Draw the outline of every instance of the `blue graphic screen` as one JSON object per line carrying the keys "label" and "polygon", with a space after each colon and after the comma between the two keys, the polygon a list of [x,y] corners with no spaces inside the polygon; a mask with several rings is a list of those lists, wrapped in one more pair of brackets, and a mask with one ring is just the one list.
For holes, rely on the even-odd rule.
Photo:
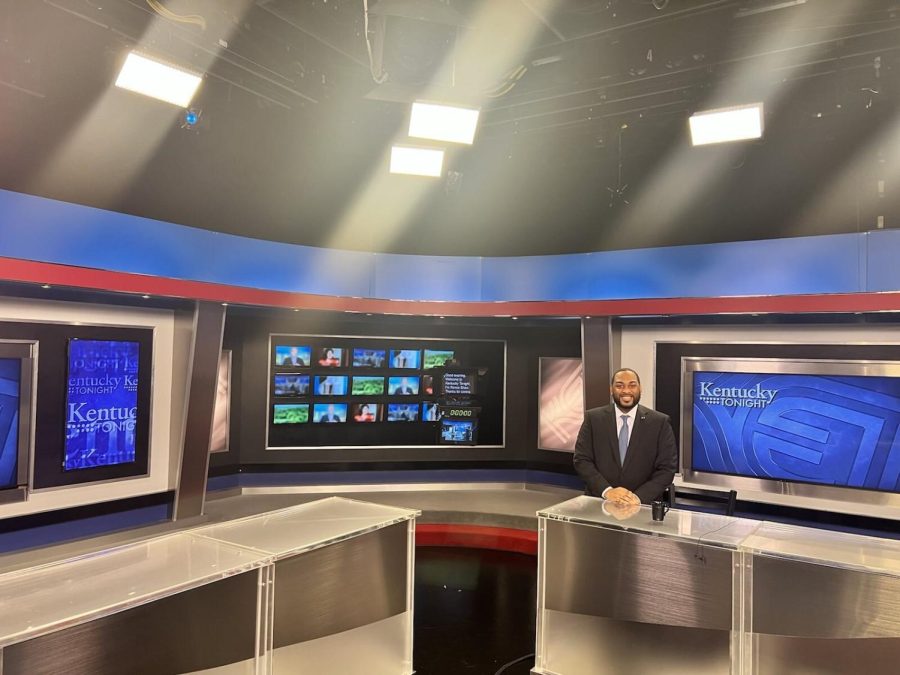
{"label": "blue graphic screen", "polygon": [[18,479],[18,437],[20,394],[20,374],[21,364],[19,359],[13,358],[0,358],[0,489],[16,487]]}
{"label": "blue graphic screen", "polygon": [[66,471],[135,462],[139,366],[139,343],[130,341],[74,340],[69,341],[66,410],[66,433],[64,453],[64,467]]}
{"label": "blue graphic screen", "polygon": [[848,376],[797,374],[769,374],[699,371],[694,373],[692,412],[692,468],[697,471],[895,492],[900,489],[900,378],[880,376]]}

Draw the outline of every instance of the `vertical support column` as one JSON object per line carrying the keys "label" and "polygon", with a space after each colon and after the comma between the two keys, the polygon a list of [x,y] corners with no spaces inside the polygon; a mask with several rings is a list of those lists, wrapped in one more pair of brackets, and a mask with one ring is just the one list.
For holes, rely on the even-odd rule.
{"label": "vertical support column", "polygon": [[209,452],[214,410],[219,358],[221,350],[225,313],[225,307],[217,303],[197,302],[194,307],[192,336],[187,363],[187,379],[185,386],[186,399],[184,403],[183,429],[180,448],[175,448],[181,457],[174,511],[174,520],[202,515],[204,506],[209,462]]}
{"label": "vertical support column", "polygon": [[584,401],[586,410],[606,405],[610,402],[609,381],[614,370],[612,325],[610,317],[588,317],[582,319],[582,356],[584,371]]}
{"label": "vertical support column", "polygon": [[414,673],[413,655],[414,647],[414,590],[415,568],[415,530],[416,522],[415,518],[411,518],[408,522],[407,539],[407,562],[406,579],[407,593],[406,610],[408,625],[405,631],[406,648],[402,673],[409,674]]}
{"label": "vertical support column", "polygon": [[532,673],[544,673],[544,625],[546,557],[546,518],[538,515],[538,548],[536,594],[536,629],[535,664]]}
{"label": "vertical support column", "polygon": [[274,582],[275,566],[272,562],[259,569],[259,585],[257,603],[257,631],[255,661],[255,675],[273,675],[274,623]]}
{"label": "vertical support column", "polygon": [[753,555],[750,551],[738,550],[732,553],[732,626],[730,642],[731,671],[732,675],[754,675],[756,671],[755,646],[756,640],[752,630],[753,598]]}

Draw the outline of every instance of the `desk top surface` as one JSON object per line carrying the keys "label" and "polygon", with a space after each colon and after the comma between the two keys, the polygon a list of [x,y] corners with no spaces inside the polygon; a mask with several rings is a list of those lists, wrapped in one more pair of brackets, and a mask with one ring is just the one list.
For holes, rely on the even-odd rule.
{"label": "desk top surface", "polygon": [[662,522],[652,521],[651,506],[621,507],[594,497],[579,496],[561,503],[541,510],[537,513],[542,518],[672,538],[704,545],[717,545],[754,554],[784,558],[872,573],[900,576],[900,541],[821,529],[718,515],[671,509]]}
{"label": "desk top surface", "polygon": [[330,497],[316,501],[289,507],[277,511],[247,517],[221,524],[203,527],[192,531],[196,534],[278,557],[298,554],[368,532],[412,519],[420,514],[419,510],[370,503],[339,497]]}
{"label": "desk top surface", "polygon": [[586,496],[579,496],[538,512],[538,516],[581,524],[599,526],[683,540],[698,543],[737,548],[745,538],[759,526],[759,521],[721,515],[671,509],[662,522],[652,520],[651,506],[620,507],[602,499]]}

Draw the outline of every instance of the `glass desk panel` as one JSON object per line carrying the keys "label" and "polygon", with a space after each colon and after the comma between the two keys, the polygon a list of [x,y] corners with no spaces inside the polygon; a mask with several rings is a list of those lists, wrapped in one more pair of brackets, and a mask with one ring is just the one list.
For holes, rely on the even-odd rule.
{"label": "glass desk panel", "polygon": [[180,533],[41,566],[0,575],[0,646],[5,646],[78,624],[265,565],[271,557],[248,550],[184,533]]}
{"label": "glass desk panel", "polygon": [[197,534],[274,555],[277,558],[306,552],[354,536],[412,519],[419,515],[420,511],[369,503],[338,497],[331,497],[320,500],[200,529],[192,531]]}
{"label": "glass desk panel", "polygon": [[744,548],[754,553],[789,558],[862,571],[879,573],[900,577],[900,541],[889,539],[777,523],[765,522],[742,543]]}
{"label": "glass desk panel", "polygon": [[651,506],[642,505],[632,513],[618,508],[602,499],[582,495],[537,512],[540,517],[586,525],[591,525],[678,539],[697,543],[737,548],[745,538],[759,527],[760,521],[721,515],[671,509],[662,522],[652,520]]}

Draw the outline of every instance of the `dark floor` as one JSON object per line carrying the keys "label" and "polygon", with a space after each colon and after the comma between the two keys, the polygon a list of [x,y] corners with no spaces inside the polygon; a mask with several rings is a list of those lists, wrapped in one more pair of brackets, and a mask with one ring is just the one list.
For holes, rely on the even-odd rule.
{"label": "dark floor", "polygon": [[[417,675],[493,675],[510,662],[534,653],[535,624],[536,557],[530,555],[473,549],[428,547],[416,547],[415,592],[414,665]],[[502,675],[526,675],[534,665],[533,656],[502,670]]]}

